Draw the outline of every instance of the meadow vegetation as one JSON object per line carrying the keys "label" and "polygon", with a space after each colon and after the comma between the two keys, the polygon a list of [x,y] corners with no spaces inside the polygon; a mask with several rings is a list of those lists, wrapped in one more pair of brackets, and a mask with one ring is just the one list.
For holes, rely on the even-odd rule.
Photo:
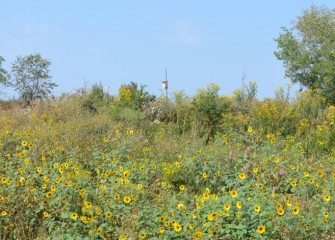
{"label": "meadow vegetation", "polygon": [[335,155],[335,106],[327,105],[324,97],[316,90],[301,91],[293,98],[286,89],[279,87],[274,98],[261,100],[256,97],[257,87],[255,83],[251,83],[243,89],[234,91],[233,96],[220,96],[218,85],[210,84],[192,97],[178,91],[170,98],[152,96],[141,86],[131,83],[120,87],[118,96],[106,95],[99,84],[75,94],[65,94],[57,98],[33,103],[29,108],[22,108],[14,101],[1,101],[0,109],[0,239],[197,239],[321,239],[332,234],[335,224],[334,203]]}

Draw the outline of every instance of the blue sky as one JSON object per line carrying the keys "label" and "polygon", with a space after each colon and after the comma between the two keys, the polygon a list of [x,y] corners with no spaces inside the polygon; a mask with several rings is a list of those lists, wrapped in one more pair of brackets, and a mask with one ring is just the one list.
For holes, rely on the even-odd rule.
{"label": "blue sky", "polygon": [[[40,53],[52,62],[51,69],[52,80],[60,86],[54,90],[54,94],[70,93],[85,85],[89,86],[96,82],[101,82],[111,94],[116,94],[119,87],[123,84],[132,81],[145,85],[150,93],[160,95],[166,69],[168,70],[169,92],[183,90],[189,95],[194,95],[197,88],[204,88],[210,81],[219,84],[221,88],[220,93],[231,95],[233,90],[242,86],[242,76],[245,71],[247,81],[256,81],[259,89],[258,94],[259,98],[272,97],[275,89],[281,85],[285,86],[290,80],[284,78],[284,69],[281,62],[276,59],[273,53],[276,49],[274,38],[278,37],[282,26],[290,27],[290,22],[313,4],[319,6],[323,4],[329,8],[335,8],[335,1],[283,0],[240,0],[236,1],[216,0],[201,1],[197,0],[126,0],[122,1],[112,0],[81,1],[67,0],[11,0],[2,2],[0,20],[0,55],[6,59],[4,66],[8,71],[11,64],[17,57],[35,53]],[[8,91],[3,96],[11,97],[14,92]]]}

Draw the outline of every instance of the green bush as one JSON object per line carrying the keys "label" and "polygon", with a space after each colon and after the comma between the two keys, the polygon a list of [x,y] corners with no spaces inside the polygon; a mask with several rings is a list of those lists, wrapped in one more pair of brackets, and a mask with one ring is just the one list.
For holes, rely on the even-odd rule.
{"label": "green bush", "polygon": [[216,132],[219,131],[219,127],[221,119],[222,114],[224,110],[220,100],[219,93],[218,95],[219,90],[219,86],[213,83],[208,85],[206,89],[199,89],[197,94],[193,97],[192,105],[194,113],[194,119],[195,128],[198,129],[198,136],[201,138],[206,136],[206,142],[213,138]]}
{"label": "green bush", "polygon": [[138,87],[138,84],[134,82],[129,83],[131,84],[122,85],[119,89],[118,104],[121,107],[127,107],[136,110],[142,110],[151,102],[155,100],[155,96],[148,93],[145,89],[146,86],[142,85]]}

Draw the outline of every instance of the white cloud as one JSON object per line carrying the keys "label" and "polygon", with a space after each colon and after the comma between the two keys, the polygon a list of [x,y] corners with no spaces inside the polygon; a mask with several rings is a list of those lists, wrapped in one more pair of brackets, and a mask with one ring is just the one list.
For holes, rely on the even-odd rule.
{"label": "white cloud", "polygon": [[183,21],[179,21],[175,24],[173,28],[169,29],[161,38],[162,41],[170,43],[179,44],[181,43],[186,44],[192,44],[200,42],[202,37],[193,24],[190,20],[185,20]]}

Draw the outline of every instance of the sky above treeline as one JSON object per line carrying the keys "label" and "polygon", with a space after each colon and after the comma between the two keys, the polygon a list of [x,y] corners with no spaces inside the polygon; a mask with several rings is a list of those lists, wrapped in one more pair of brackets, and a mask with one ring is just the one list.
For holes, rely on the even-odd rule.
{"label": "sky above treeline", "polygon": [[[165,78],[165,69],[167,69],[170,93],[183,90],[189,95],[195,95],[198,88],[205,88],[209,82],[220,84],[220,94],[232,95],[233,90],[242,87],[242,77],[245,76],[245,82],[254,81],[258,84],[258,98],[273,97],[278,86],[285,86],[291,81],[284,78],[284,69],[282,63],[274,56],[277,46],[274,39],[278,37],[282,27],[290,27],[293,20],[312,5],[325,6],[331,9],[335,8],[335,1],[309,0],[283,0],[279,1],[261,0],[241,0],[237,1],[219,0],[202,1],[198,0],[131,0],[118,1],[99,0],[95,1],[85,0],[78,1],[64,0],[11,0],[2,2],[0,20],[0,54],[6,61],[3,65],[8,71],[17,56],[39,53],[52,62],[50,69],[52,80],[59,86],[53,91],[56,96],[65,93],[71,93],[84,86],[89,87],[95,83],[101,83],[108,92],[116,95],[120,86],[131,81],[136,82],[140,85],[146,85],[149,92],[158,95],[165,93],[162,88],[162,82]],[[7,90],[1,94],[6,97],[15,96],[13,91]],[[300,86],[293,86],[292,91],[297,90]]]}

